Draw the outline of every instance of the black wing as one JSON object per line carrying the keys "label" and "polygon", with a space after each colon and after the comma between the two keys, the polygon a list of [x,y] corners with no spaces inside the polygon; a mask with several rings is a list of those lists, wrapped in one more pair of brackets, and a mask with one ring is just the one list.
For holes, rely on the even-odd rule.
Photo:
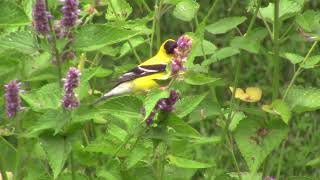
{"label": "black wing", "polygon": [[166,70],[166,64],[158,64],[154,65],[142,65],[134,68],[128,71],[119,77],[116,82],[116,86],[124,82],[130,81],[135,79],[141,77],[157,73],[161,72],[165,72]]}

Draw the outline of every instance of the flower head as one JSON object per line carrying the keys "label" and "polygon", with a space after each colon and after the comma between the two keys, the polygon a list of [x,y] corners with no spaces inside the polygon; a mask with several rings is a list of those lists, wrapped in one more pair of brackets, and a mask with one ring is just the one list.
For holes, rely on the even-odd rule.
{"label": "flower head", "polygon": [[64,80],[64,88],[65,94],[63,98],[63,106],[66,108],[75,108],[79,106],[80,104],[80,103],[74,91],[74,89],[80,86],[80,78],[81,74],[80,72],[77,68],[73,67],[71,67],[68,72],[67,76]]}
{"label": "flower head", "polygon": [[33,24],[37,32],[44,35],[48,34],[50,29],[49,26],[49,19],[52,18],[51,14],[46,10],[46,6],[44,0],[36,0],[35,4],[33,8]]}
{"label": "flower head", "polygon": [[166,111],[166,112],[170,112],[174,111],[174,105],[177,101],[179,98],[179,93],[174,90],[173,89],[170,93],[170,96],[167,98],[160,99],[157,103],[152,111],[148,117],[146,121],[146,123],[149,127],[151,125],[156,114],[159,110]]}
{"label": "flower head", "polygon": [[16,115],[20,109],[21,105],[21,100],[19,95],[20,89],[20,82],[19,84],[16,80],[12,80],[14,81],[11,81],[3,87],[5,87],[6,111],[7,115],[10,118],[16,116]]}
{"label": "flower head", "polygon": [[265,176],[263,180],[275,180],[277,179],[271,176],[266,176],[266,178]]}
{"label": "flower head", "polygon": [[63,16],[60,23],[61,23],[61,25],[67,28],[70,28],[74,26],[77,22],[80,10],[79,11],[79,7],[78,9],[79,4],[78,0],[63,0],[64,4],[62,8],[61,9],[62,14],[63,12]]}
{"label": "flower head", "polygon": [[185,69],[182,63],[186,61],[190,51],[191,51],[192,45],[192,40],[189,36],[185,35],[181,36],[180,36],[177,41],[177,46],[174,50],[174,58],[173,58],[171,66],[171,70],[172,74],[176,74],[181,70],[185,70]]}

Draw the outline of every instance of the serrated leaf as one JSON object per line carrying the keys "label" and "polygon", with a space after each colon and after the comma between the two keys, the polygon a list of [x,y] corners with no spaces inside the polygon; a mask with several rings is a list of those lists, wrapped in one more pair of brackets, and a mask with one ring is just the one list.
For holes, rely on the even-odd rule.
{"label": "serrated leaf", "polygon": [[176,113],[178,117],[182,118],[191,113],[202,101],[206,96],[208,94],[204,94],[202,95],[188,96],[184,97],[177,102],[175,106],[176,110]]}
{"label": "serrated leaf", "polygon": [[147,118],[150,114],[154,108],[157,103],[160,99],[169,97],[170,93],[167,91],[158,90],[154,90],[149,93],[148,94],[146,98],[144,103],[145,111],[145,118]]}
{"label": "serrated leaf", "polygon": [[224,48],[219,49],[210,57],[211,58],[207,60],[203,62],[202,61],[202,65],[208,65],[212,63],[216,63],[217,62],[225,59],[238,54],[240,53],[239,49],[231,47],[226,47]]}
{"label": "serrated leaf", "polygon": [[296,17],[296,21],[301,28],[306,32],[313,33],[320,33],[319,31],[320,27],[320,12],[317,12],[312,10],[308,10],[301,14]]}
{"label": "serrated leaf", "polygon": [[[281,0],[279,6],[279,16],[282,21],[287,19],[295,15],[301,11],[302,9],[304,4],[304,0]],[[260,8],[260,12],[262,16],[268,20],[268,21],[273,22],[274,18],[274,3],[269,3],[268,7]]]}
{"label": "serrated leaf", "polygon": [[169,161],[169,163],[178,167],[183,168],[193,168],[197,169],[202,168],[207,168],[212,167],[212,165],[205,163],[200,162],[192,160],[179,157],[174,156],[172,155],[168,155],[167,157]]}
{"label": "serrated leaf", "polygon": [[7,0],[4,0],[0,1],[0,10],[1,14],[0,19],[0,27],[3,26],[19,26],[29,24],[30,22],[27,16],[24,12],[23,9],[16,4],[12,1]]}
{"label": "serrated leaf", "polygon": [[129,3],[124,0],[111,0],[106,2],[108,6],[106,12],[106,18],[108,21],[125,20],[129,17],[128,16],[132,13],[132,8]]}
{"label": "serrated leaf", "polygon": [[[241,121],[237,128],[235,132],[235,138],[239,149],[246,162],[249,167],[251,173],[256,173],[262,163],[265,159],[272,151],[274,149],[280,145],[281,141],[287,136],[288,128],[280,121],[275,121],[269,122],[268,126],[264,126],[260,124],[258,120],[248,118]],[[263,133],[259,132],[262,131]]]}
{"label": "serrated leaf", "polygon": [[216,78],[210,77],[204,74],[192,72],[190,71],[191,72],[187,72],[186,76],[185,74],[185,78],[184,80],[187,84],[194,85],[203,85],[216,82],[216,81],[220,80],[220,78]]}
{"label": "serrated leaf", "polygon": [[281,57],[285,58],[291,62],[292,64],[296,64],[302,62],[304,58],[304,57],[301,56],[297,54],[293,53],[285,52],[287,53],[281,53]]}
{"label": "serrated leaf", "polygon": [[150,141],[145,141],[145,142],[138,144],[132,151],[129,155],[128,157],[127,164],[127,168],[129,169],[133,167],[149,153],[152,152],[153,146],[152,142]]}
{"label": "serrated leaf", "polygon": [[127,132],[118,126],[114,124],[110,124],[109,126],[108,124],[108,133],[109,133],[115,137],[123,142],[124,142],[128,134]]}
{"label": "serrated leaf", "polygon": [[320,109],[320,103],[319,105],[320,99],[320,90],[312,87],[306,88],[295,86],[293,86],[289,91],[285,100],[286,103],[288,104],[291,111],[300,113],[309,111],[313,111],[319,109]]}
{"label": "serrated leaf", "polygon": [[[145,42],[144,38],[141,36],[136,36],[138,37],[134,37],[128,40],[129,41],[130,41],[131,45],[132,45],[132,48],[136,48],[137,47]],[[132,51],[131,46],[130,48],[129,42],[126,42],[126,43],[123,44],[120,50],[120,53],[119,58],[122,57],[127,54],[131,51]]]}
{"label": "serrated leaf", "polygon": [[131,30],[126,29],[119,27],[107,25],[92,24],[90,25],[83,26],[75,33],[75,37],[74,48],[80,50],[87,51],[91,51],[99,49],[107,45],[115,44],[120,42],[131,38],[137,35],[142,33],[142,32]]}
{"label": "serrated leaf", "polygon": [[177,18],[183,21],[191,21],[193,19],[197,12],[199,8],[199,4],[196,1],[192,0],[184,0],[178,3],[177,2],[175,9],[173,11],[173,15]]}
{"label": "serrated leaf", "polygon": [[236,130],[237,127],[241,120],[242,120],[247,117],[246,116],[243,112],[236,112],[230,117],[232,117],[231,121],[229,125],[229,130],[232,131]]}
{"label": "serrated leaf", "polygon": [[170,114],[166,123],[166,126],[170,128],[173,131],[169,131],[169,134],[176,136],[180,136],[194,138],[201,137],[199,132],[196,130],[191,126],[182,120],[178,117],[172,114]]}
{"label": "serrated leaf", "polygon": [[249,38],[246,36],[237,36],[233,38],[230,43],[231,47],[240,49],[248,51],[248,52],[257,54],[259,52],[261,44],[256,40],[251,38]]}
{"label": "serrated leaf", "polygon": [[41,138],[41,143],[46,153],[49,163],[50,166],[53,172],[54,178],[55,179],[59,176],[71,150],[71,147],[64,137],[56,136],[47,136]]}
{"label": "serrated leaf", "polygon": [[246,20],[247,18],[243,16],[238,16],[236,17],[228,17],[221,19],[214,23],[207,26],[206,25],[206,30],[211,33],[214,34],[222,34],[227,32],[235,28]]}
{"label": "serrated leaf", "polygon": [[202,46],[200,45],[193,47],[195,52],[195,56],[200,56],[212,54],[216,51],[217,47],[211,42],[206,40],[203,40],[202,45]]}
{"label": "serrated leaf", "polygon": [[303,64],[301,62],[301,67],[305,69],[307,69],[314,68],[320,61],[320,55],[314,55],[316,56],[312,56],[307,59]]}
{"label": "serrated leaf", "polygon": [[287,104],[282,100],[277,99],[279,100],[275,100],[272,102],[272,106],[275,112],[280,115],[282,120],[283,120],[287,125],[291,117],[291,112]]}
{"label": "serrated leaf", "polygon": [[23,100],[27,102],[31,108],[35,111],[42,111],[48,109],[56,109],[60,107],[61,103],[61,99],[62,95],[60,91],[59,86],[57,83],[51,83],[43,86],[39,89],[38,90],[34,90],[25,94],[20,94]]}
{"label": "serrated leaf", "polygon": [[36,44],[37,43],[35,38],[34,37],[31,32],[25,31],[16,31],[18,32],[13,32],[8,34],[2,35],[0,38],[0,48],[4,50],[9,49],[13,49],[22,53],[29,54],[33,54],[38,53],[38,48]]}

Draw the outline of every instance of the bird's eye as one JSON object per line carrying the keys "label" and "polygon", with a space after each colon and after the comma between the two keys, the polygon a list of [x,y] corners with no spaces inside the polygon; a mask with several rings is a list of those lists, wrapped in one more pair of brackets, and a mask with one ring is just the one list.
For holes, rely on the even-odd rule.
{"label": "bird's eye", "polygon": [[167,54],[173,54],[174,53],[174,49],[178,46],[177,45],[176,41],[170,40],[168,41],[164,44],[164,49],[165,49]]}

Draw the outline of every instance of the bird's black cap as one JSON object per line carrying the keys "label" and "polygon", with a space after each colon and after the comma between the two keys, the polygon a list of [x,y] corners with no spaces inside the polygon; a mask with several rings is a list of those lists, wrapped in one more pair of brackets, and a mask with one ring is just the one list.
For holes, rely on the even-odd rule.
{"label": "bird's black cap", "polygon": [[164,45],[164,49],[165,49],[167,54],[173,54],[174,52],[174,50],[177,46],[177,42],[173,40],[168,40]]}

